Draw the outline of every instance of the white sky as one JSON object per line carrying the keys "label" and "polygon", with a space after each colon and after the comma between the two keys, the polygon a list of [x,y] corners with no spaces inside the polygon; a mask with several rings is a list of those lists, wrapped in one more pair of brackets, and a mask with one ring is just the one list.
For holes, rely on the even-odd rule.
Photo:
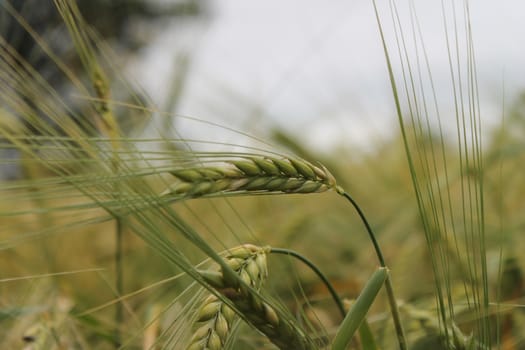
{"label": "white sky", "polygon": [[[162,101],[166,83],[172,75],[174,55],[181,50],[189,50],[192,56],[191,69],[184,95],[176,113],[215,121],[251,131],[274,123],[289,130],[294,130],[313,146],[328,149],[342,141],[347,147],[360,146],[367,147],[371,138],[397,131],[393,103],[383,54],[371,2],[367,0],[284,0],[212,0],[214,19],[197,30],[175,25],[167,28],[146,53],[145,68],[136,74],[156,101]],[[518,91],[525,89],[525,28],[524,24],[525,2],[518,0],[477,0],[470,3],[470,17],[473,30],[482,113],[489,123],[497,123],[502,109],[502,86],[505,82],[506,101],[511,101]],[[426,48],[429,55],[443,115],[449,113],[451,109],[449,64],[444,44],[443,20],[440,0],[415,1]],[[410,24],[405,0],[399,2],[400,14],[408,30]],[[382,8],[383,22],[390,23],[388,8]],[[444,0],[449,20],[452,16],[450,0]],[[389,35],[389,44],[394,49],[394,37]],[[464,35],[464,28],[458,28],[459,36]]]}

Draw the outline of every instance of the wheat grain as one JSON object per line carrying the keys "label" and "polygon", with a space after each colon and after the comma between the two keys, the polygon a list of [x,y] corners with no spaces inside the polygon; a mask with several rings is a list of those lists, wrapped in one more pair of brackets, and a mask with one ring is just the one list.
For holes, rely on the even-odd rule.
{"label": "wheat grain", "polygon": [[289,158],[281,159],[269,157],[246,157],[240,160],[225,161],[225,166],[188,168],[174,171],[171,173],[179,180],[161,194],[176,199],[231,194],[282,193],[307,193],[322,192],[336,187],[336,180],[324,166],[316,166],[304,160]]}
{"label": "wheat grain", "polygon": [[[207,270],[199,271],[204,279],[232,302],[238,312],[253,326],[267,336],[269,340],[282,349],[316,349],[316,345],[310,340],[300,328],[290,322],[280,315],[279,311],[262,300],[253,290],[258,290],[267,276],[266,255],[270,249],[258,247],[253,245],[243,245],[229,251],[229,255],[225,258],[228,263],[246,285],[232,286],[224,279],[220,271]],[[228,332],[236,316],[231,308],[214,296],[209,296],[203,303],[198,314],[197,319],[200,326],[193,336],[189,349],[194,350],[206,348],[213,349],[221,349],[225,343]]]}

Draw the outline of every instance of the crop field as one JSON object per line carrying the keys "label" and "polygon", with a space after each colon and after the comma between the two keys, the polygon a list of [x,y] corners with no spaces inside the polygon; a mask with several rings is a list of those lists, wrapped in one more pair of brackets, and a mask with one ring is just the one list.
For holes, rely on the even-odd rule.
{"label": "crop field", "polygon": [[[451,87],[446,97],[454,102],[454,115],[442,116],[429,61],[417,27],[417,14],[405,21],[397,14],[396,2],[371,1],[369,5],[377,17],[377,40],[384,50],[385,78],[392,95],[391,119],[398,125],[393,137],[369,140],[373,147],[358,150],[342,145],[329,152],[321,151],[285,127],[257,133],[196,116],[183,116],[157,105],[119,69],[117,48],[106,43],[96,17],[81,1],[55,0],[51,9],[57,22],[43,24],[33,21],[29,11],[13,1],[0,1],[0,8],[7,27],[0,40],[0,349],[334,349],[409,349],[418,350],[525,349],[524,279],[522,274],[525,224],[525,97],[503,102],[500,120],[487,128],[480,105],[468,1],[444,7],[444,22]],[[184,84],[175,77],[170,96],[183,94]],[[198,5],[185,7],[182,16],[197,13]],[[180,123],[191,126],[191,136],[178,127]]]}

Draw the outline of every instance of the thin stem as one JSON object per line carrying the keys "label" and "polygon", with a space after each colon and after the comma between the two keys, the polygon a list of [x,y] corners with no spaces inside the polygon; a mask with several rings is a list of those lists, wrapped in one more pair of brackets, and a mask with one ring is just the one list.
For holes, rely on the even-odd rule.
{"label": "thin stem", "polygon": [[345,317],[346,313],[343,303],[332,285],[324,274],[319,270],[317,266],[305,257],[294,251],[288,249],[280,248],[272,248],[270,249],[270,253],[281,254],[288,255],[298,259],[305,264],[319,277],[326,287],[331,295],[339,310],[343,318]]}
{"label": "thin stem", "polygon": [[353,206],[357,212],[365,226],[373,245],[381,267],[386,267],[385,261],[381,250],[373,232],[370,225],[367,220],[363,212],[355,201],[348,193],[341,189],[337,192],[347,199]]}
{"label": "thin stem", "polygon": [[[385,282],[385,286],[394,324],[399,345],[401,350],[407,350],[407,344],[405,335],[403,330],[399,312],[390,276],[388,276]],[[381,250],[369,223],[361,209],[353,198],[345,191],[341,187],[337,187],[336,191],[350,202],[357,212],[365,226],[373,245],[381,267],[386,267],[385,261]]]}
{"label": "thin stem", "polygon": [[[116,220],[116,226],[115,238],[116,240],[115,259],[116,289],[118,299],[124,294],[123,287],[123,263],[122,259],[123,245],[123,239],[122,224],[121,219],[117,217]],[[114,341],[116,348],[120,348],[121,344],[121,339],[120,328],[123,321],[123,306],[122,301],[118,301],[115,306],[115,319],[116,323],[115,328]]]}

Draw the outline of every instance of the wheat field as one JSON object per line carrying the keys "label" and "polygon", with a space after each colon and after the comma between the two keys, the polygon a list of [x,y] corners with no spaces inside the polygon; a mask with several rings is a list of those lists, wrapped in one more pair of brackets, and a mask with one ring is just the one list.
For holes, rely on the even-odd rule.
{"label": "wheat field", "polygon": [[[417,14],[406,22],[397,11],[396,2],[369,2],[377,20],[377,42],[384,48],[385,77],[393,96],[391,117],[399,125],[395,137],[379,141],[367,152],[343,147],[327,154],[319,151],[285,129],[259,135],[201,118],[178,115],[154,105],[118,68],[112,49],[92,27],[74,1],[54,0],[54,8],[72,51],[62,57],[38,29],[32,27],[13,2],[1,2],[2,14],[18,25],[67,83],[67,89],[60,89],[4,36],[0,37],[0,166],[5,175],[0,182],[0,347],[8,349],[359,349],[458,349],[525,349],[523,302],[523,249],[524,141],[525,131],[523,98],[504,103],[500,124],[485,129],[479,102],[474,44],[468,6],[458,6],[452,24],[445,21],[451,76],[450,99],[455,100],[454,135],[447,134],[441,114],[430,63],[422,58],[427,54],[417,27]],[[234,143],[209,136],[184,135],[176,126],[179,119],[200,129],[233,135]],[[161,128],[153,122],[156,117],[164,121]],[[14,166],[20,168],[16,176],[9,173]]]}

